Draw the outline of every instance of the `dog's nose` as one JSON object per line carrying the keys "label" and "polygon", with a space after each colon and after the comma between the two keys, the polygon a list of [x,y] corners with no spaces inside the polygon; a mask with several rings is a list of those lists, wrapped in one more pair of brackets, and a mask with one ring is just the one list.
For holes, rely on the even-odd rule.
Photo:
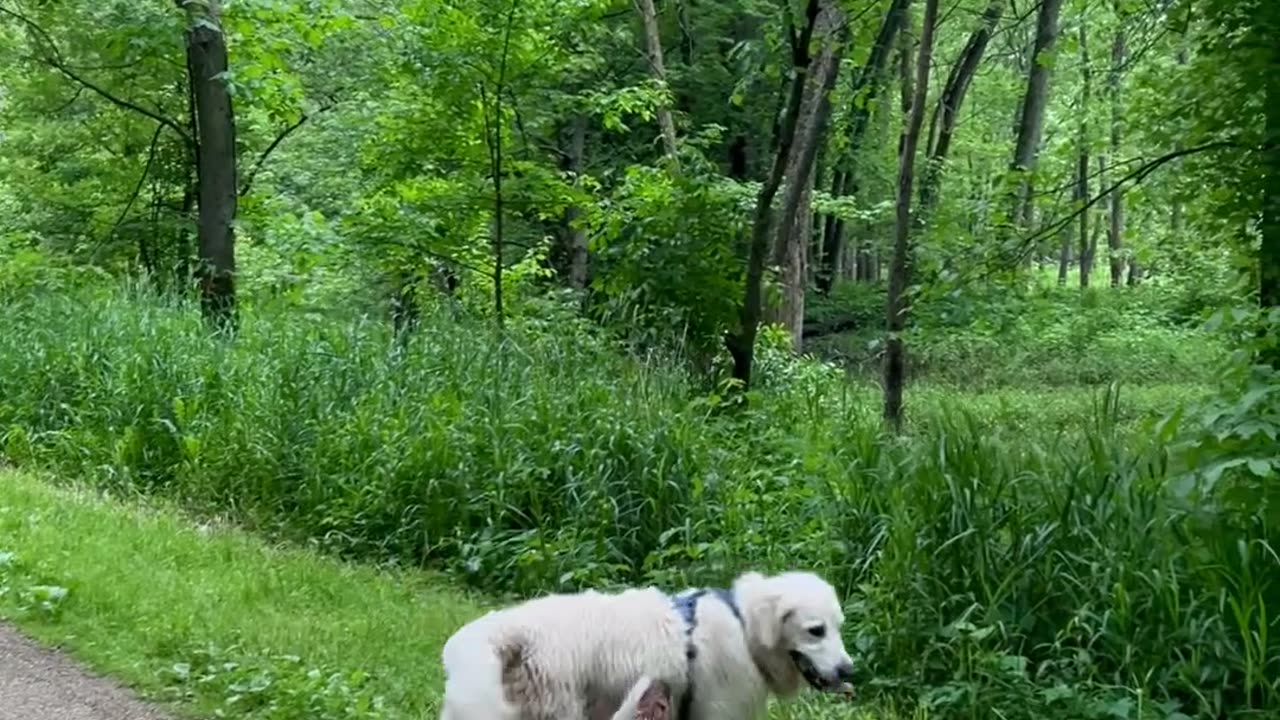
{"label": "dog's nose", "polygon": [[855,671],[853,664],[850,662],[840,663],[836,668],[836,673],[839,679],[843,681],[849,681],[853,679]]}

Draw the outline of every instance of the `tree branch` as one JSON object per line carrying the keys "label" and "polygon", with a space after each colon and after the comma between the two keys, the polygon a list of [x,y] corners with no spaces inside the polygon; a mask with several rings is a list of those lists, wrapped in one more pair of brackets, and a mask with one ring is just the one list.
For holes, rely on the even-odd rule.
{"label": "tree branch", "polygon": [[1046,226],[1022,240],[1017,259],[1025,259],[1025,252],[1037,242],[1056,233],[1098,203],[1129,183],[1138,184],[1163,165],[1186,156],[1222,149],[1238,149],[1243,146],[1234,141],[1227,140],[1209,143],[1195,147],[1177,150],[1147,162],[1121,178],[1061,220]]}
{"label": "tree branch", "polygon": [[[1176,150],[1145,163],[1097,194],[1065,217],[1043,227],[1038,231],[1020,240],[1012,250],[1012,254],[1003,256],[1009,266],[1023,262],[1038,242],[1054,234],[1128,183],[1137,184],[1161,167],[1177,159],[1196,154],[1225,149],[1250,149],[1230,139],[1188,148]],[[963,280],[958,284],[964,284],[973,280],[982,280],[994,274],[998,269],[989,269],[979,275],[975,275]]]}
{"label": "tree branch", "polygon": [[96,256],[98,250],[119,231],[127,216],[139,196],[147,178],[150,174],[157,153],[159,137],[164,127],[161,125],[157,125],[149,146],[148,156],[142,172],[127,202],[112,227],[96,245],[91,253],[90,257]]}
{"label": "tree branch", "polygon": [[794,23],[789,29],[792,45],[793,66],[800,68],[808,68],[812,60],[809,47],[816,27],[820,6],[819,2],[811,1],[806,5],[805,22],[797,39],[795,32]]}
{"label": "tree branch", "polygon": [[40,38],[42,42],[48,46],[48,53],[40,60],[57,70],[66,77],[118,107],[141,114],[174,131],[187,143],[191,144],[191,137],[178,123],[157,112],[116,96],[71,70],[61,59],[61,54],[51,36],[35,22],[21,13],[0,5],[0,14],[6,15],[17,20]]}
{"label": "tree branch", "polygon": [[247,196],[257,175],[271,155],[282,142],[311,118],[332,109],[336,105],[336,101],[322,106],[312,114],[303,113],[298,120],[281,131],[259,156],[248,174],[239,192],[240,197]]}
{"label": "tree branch", "polygon": [[189,134],[176,122],[154,111],[148,109],[130,101],[117,97],[91,82],[81,77],[50,58],[46,58],[46,62],[65,76],[97,94],[104,99],[120,108],[130,110],[143,115],[174,131],[185,143],[190,144],[192,140]]}
{"label": "tree branch", "polygon": [[365,237],[364,240],[376,246],[395,247],[418,253],[431,259],[452,264],[486,278],[492,278],[493,274],[491,270],[471,263],[448,254],[432,250],[424,246],[420,243],[400,240],[383,237]]}
{"label": "tree branch", "polygon": [[71,107],[81,96],[84,90],[83,86],[77,86],[74,93],[70,99],[63,103],[57,108],[49,112],[49,114],[54,115],[59,114]]}

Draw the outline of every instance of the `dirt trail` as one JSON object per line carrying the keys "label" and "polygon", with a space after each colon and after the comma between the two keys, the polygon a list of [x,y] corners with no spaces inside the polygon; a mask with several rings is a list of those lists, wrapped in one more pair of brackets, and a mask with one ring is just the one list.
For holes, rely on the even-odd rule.
{"label": "dirt trail", "polygon": [[142,702],[116,684],[90,674],[63,655],[40,647],[20,635],[10,627],[0,623],[0,720],[168,720],[167,716]]}

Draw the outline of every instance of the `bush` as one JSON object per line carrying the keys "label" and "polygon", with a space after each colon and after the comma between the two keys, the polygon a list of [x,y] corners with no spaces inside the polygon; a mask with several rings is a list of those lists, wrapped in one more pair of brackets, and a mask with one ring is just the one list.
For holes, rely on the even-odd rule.
{"label": "bush", "polygon": [[[1124,405],[1104,395],[1086,425],[1061,433],[1017,412],[1004,428],[988,420],[1003,408],[955,407],[953,399],[915,399],[911,436],[891,439],[880,435],[877,398],[839,380],[827,366],[762,351],[762,386],[751,409],[726,412],[714,397],[699,397],[681,375],[627,358],[592,328],[564,317],[551,326],[534,318],[514,319],[503,337],[461,313],[429,316],[403,346],[380,323],[361,318],[311,318],[265,307],[246,316],[241,335],[232,342],[207,335],[192,308],[101,290],[57,295],[33,292],[7,303],[8,332],[0,334],[0,422],[8,460],[43,465],[124,491],[164,494],[270,532],[358,558],[442,566],[490,591],[519,594],[623,583],[722,584],[743,568],[811,567],[825,574],[850,601],[848,635],[872,690],[915,700],[941,718],[1243,717],[1276,703],[1275,639],[1256,640],[1265,624],[1252,586],[1226,583],[1218,570],[1247,536],[1230,522],[1193,528],[1177,494],[1169,492],[1168,434],[1122,432]],[[1224,621],[1223,608],[1250,607],[1253,636]],[[1275,570],[1259,550],[1255,578]]]}
{"label": "bush", "polygon": [[633,345],[650,348],[679,344],[704,365],[723,350],[723,332],[737,322],[737,303],[743,294],[742,265],[737,249],[738,240],[747,233],[742,190],[736,183],[714,180],[705,175],[673,177],[662,170],[637,166],[629,168],[602,216],[593,242],[592,290],[597,294],[594,312],[615,327],[625,330]]}

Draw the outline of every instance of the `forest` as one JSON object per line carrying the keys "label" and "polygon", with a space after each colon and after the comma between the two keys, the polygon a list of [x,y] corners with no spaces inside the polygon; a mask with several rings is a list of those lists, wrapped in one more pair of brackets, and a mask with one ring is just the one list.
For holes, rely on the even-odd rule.
{"label": "forest", "polygon": [[[818,570],[847,600],[846,642],[859,669],[859,702],[886,718],[1280,718],[1280,2],[1256,0],[0,0],[0,465],[35,468],[122,496],[165,497],[197,517],[227,518],[256,534],[368,565],[425,568],[492,599],[624,584],[723,584],[743,568]],[[794,717],[845,717],[833,703],[815,703]]]}

